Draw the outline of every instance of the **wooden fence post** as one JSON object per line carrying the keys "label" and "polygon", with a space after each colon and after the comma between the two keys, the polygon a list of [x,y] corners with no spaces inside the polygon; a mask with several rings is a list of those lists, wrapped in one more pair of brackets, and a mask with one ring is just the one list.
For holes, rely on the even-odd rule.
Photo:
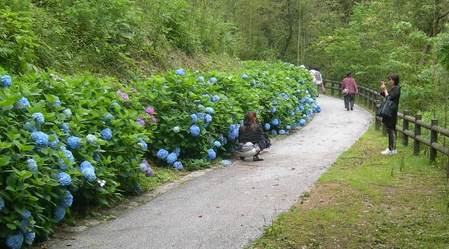
{"label": "wooden fence post", "polygon": [[408,132],[409,126],[409,121],[406,119],[409,114],[409,111],[405,110],[407,111],[404,111],[403,126],[403,132],[402,136],[403,140],[402,143],[404,146],[408,146],[408,137],[405,133],[407,130]]}
{"label": "wooden fence post", "polygon": [[422,117],[421,115],[416,115],[415,118],[414,137],[415,135],[414,146],[414,155],[419,155],[420,149],[420,142],[416,139],[418,138],[416,137],[421,135],[421,127],[418,123],[417,125],[417,121],[419,121],[423,118]]}
{"label": "wooden fence post", "polygon": [[332,80],[331,85],[331,94],[333,97],[335,93],[334,92],[334,83]]}
{"label": "wooden fence post", "polygon": [[430,161],[432,162],[436,160],[437,152],[437,150],[432,147],[432,144],[437,142],[438,138],[438,132],[433,129],[434,127],[438,125],[438,120],[431,120],[432,129],[431,131],[430,144],[431,142],[429,157]]}

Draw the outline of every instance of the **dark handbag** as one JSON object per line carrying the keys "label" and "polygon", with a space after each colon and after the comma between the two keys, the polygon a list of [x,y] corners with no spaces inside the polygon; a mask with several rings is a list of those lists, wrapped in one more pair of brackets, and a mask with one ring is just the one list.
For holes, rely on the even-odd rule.
{"label": "dark handbag", "polygon": [[387,100],[381,103],[379,108],[376,114],[377,114],[377,116],[384,118],[392,118],[395,113],[397,109],[397,106],[395,102],[393,102],[388,96]]}

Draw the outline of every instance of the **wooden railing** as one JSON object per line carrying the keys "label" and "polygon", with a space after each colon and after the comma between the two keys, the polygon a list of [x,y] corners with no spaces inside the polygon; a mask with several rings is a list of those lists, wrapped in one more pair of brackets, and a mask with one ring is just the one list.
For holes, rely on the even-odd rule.
{"label": "wooden railing", "polygon": [[[429,160],[432,162],[436,160],[437,156],[437,151],[449,157],[449,148],[445,143],[449,136],[449,130],[445,128],[438,126],[438,120],[431,120],[431,123],[424,122],[421,115],[416,115],[412,116],[408,111],[398,112],[398,122],[397,131],[402,134],[402,145],[409,146],[409,139],[413,139],[414,155],[418,155],[421,150],[421,145],[426,145],[429,149]],[[380,91],[363,86],[359,86],[358,102],[363,104],[374,113],[375,126],[376,130],[380,130],[382,126],[383,134],[386,134],[386,130],[380,117],[376,116],[377,110],[384,97],[380,95]],[[341,97],[342,93],[340,87],[340,82],[329,80],[325,80],[325,87],[328,93],[333,96],[337,96]]]}

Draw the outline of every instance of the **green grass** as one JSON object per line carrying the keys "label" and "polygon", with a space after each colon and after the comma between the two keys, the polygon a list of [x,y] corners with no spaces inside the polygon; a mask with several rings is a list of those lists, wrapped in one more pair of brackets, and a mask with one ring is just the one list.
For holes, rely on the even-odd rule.
{"label": "green grass", "polygon": [[340,156],[334,166],[321,177],[311,192],[305,195],[300,203],[279,217],[272,226],[267,228],[263,236],[254,242],[251,248],[364,248],[449,248],[449,236],[448,189],[445,170],[437,164],[429,165],[427,158],[423,156],[416,157],[412,155],[412,147],[398,147],[400,153],[393,157],[384,157],[378,153],[387,146],[387,138],[371,128],[351,149]]}
{"label": "green grass", "polygon": [[155,175],[151,177],[147,177],[142,174],[142,175],[139,182],[140,182],[143,191],[148,192],[153,190],[165,183],[171,182],[179,178],[183,173],[169,168],[155,167],[154,169],[153,167],[154,174]]}

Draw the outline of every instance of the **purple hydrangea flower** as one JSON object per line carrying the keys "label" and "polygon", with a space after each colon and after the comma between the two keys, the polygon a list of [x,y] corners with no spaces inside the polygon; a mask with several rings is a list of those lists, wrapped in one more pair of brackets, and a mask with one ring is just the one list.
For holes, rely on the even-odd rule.
{"label": "purple hydrangea flower", "polygon": [[145,160],[143,160],[139,165],[139,167],[140,171],[145,172],[149,171],[148,170],[149,165],[147,161]]}
{"label": "purple hydrangea flower", "polygon": [[136,123],[141,126],[145,126],[145,124],[146,124],[144,119],[140,118],[137,118]]}

